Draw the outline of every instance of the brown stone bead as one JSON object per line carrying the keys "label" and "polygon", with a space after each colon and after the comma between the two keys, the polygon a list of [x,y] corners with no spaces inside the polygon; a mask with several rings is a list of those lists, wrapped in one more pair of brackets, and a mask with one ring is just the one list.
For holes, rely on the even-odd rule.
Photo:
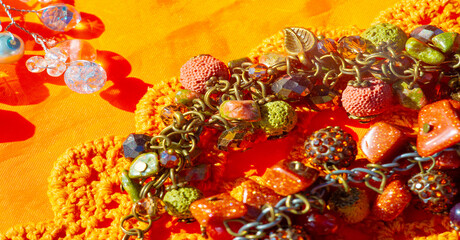
{"label": "brown stone bead", "polygon": [[277,194],[272,190],[257,183],[252,180],[245,180],[233,187],[234,188],[230,191],[230,195],[237,200],[244,203],[254,207],[259,208],[263,206],[263,205],[267,203],[271,205],[275,205],[281,198],[281,196]]}
{"label": "brown stone bead", "polygon": [[190,212],[200,225],[205,226],[210,222],[223,221],[223,220],[239,218],[247,214],[247,208],[245,204],[237,200],[232,197],[227,193],[223,193],[210,197],[201,199],[194,202],[190,205]]}
{"label": "brown stone bead", "polygon": [[409,189],[403,182],[399,180],[395,180],[386,186],[382,194],[378,196],[378,197],[374,204],[372,211],[373,215],[382,220],[386,221],[390,221],[396,218],[407,206],[411,200],[412,196]]}
{"label": "brown stone bead", "polygon": [[371,126],[360,142],[361,149],[371,163],[377,163],[382,162],[394,156],[401,147],[403,147],[406,140],[407,139],[403,132],[397,128],[387,123],[383,122],[378,122]]}
{"label": "brown stone bead", "polygon": [[286,160],[282,160],[273,166],[267,169],[261,178],[263,179],[265,186],[271,189],[277,193],[283,196],[287,196],[301,191],[305,189],[311,185],[317,179],[319,172],[315,169],[307,167],[300,163],[296,163],[302,165],[301,169],[297,170],[295,168],[295,163]]}

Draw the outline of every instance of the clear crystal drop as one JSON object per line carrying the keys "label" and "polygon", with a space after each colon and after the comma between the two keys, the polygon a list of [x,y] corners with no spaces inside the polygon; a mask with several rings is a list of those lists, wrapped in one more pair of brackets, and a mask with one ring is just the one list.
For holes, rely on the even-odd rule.
{"label": "clear crystal drop", "polygon": [[60,48],[55,47],[50,49],[46,52],[45,57],[44,57],[48,64],[48,67],[53,68],[59,64],[59,62],[63,62],[65,63],[68,57],[67,53],[62,49]]}
{"label": "clear crystal drop", "polygon": [[50,68],[50,67],[47,68],[47,72],[50,76],[55,77],[57,77],[63,74],[66,70],[66,64],[64,62],[58,61],[57,61],[55,66]]}
{"label": "clear crystal drop", "polygon": [[33,73],[38,73],[42,72],[46,69],[47,65],[47,63],[45,59],[43,57],[39,56],[32,56],[27,60],[25,64],[28,70]]}
{"label": "clear crystal drop", "polygon": [[65,82],[70,89],[74,91],[79,93],[88,94],[93,93],[101,89],[104,85],[106,81],[107,77],[105,70],[101,66],[96,63],[84,60],[80,60],[71,62],[65,73],[64,78]]}
{"label": "clear crystal drop", "polygon": [[77,61],[75,60],[80,60],[95,61],[97,57],[97,53],[95,48],[88,42],[83,40],[77,39],[71,39],[60,42],[55,46],[58,47],[64,50],[67,54],[69,56],[70,62]]}
{"label": "clear crystal drop", "polygon": [[66,4],[58,3],[60,4],[53,4],[46,7],[38,11],[38,15],[42,23],[47,27],[52,30],[57,31],[67,31],[75,27],[81,20],[80,14],[73,6]]}

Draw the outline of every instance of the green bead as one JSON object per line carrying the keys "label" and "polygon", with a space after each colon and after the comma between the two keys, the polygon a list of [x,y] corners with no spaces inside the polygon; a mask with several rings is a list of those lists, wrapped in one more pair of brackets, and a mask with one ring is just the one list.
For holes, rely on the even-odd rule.
{"label": "green bead", "polygon": [[200,98],[202,95],[194,91],[189,90],[185,89],[178,90],[175,96],[175,103],[184,105],[189,106],[193,105],[193,100],[196,99]]}
{"label": "green bead", "polygon": [[288,132],[292,130],[295,126],[297,122],[297,115],[293,107],[287,103],[283,101],[273,101],[265,104],[260,107],[262,118],[262,120],[258,122],[259,127],[263,129],[268,135],[273,136],[278,136]]}
{"label": "green bead", "polygon": [[457,33],[451,32],[446,32],[437,35],[434,37],[432,39],[433,44],[443,52],[445,53],[450,52],[456,52],[459,48],[460,38],[459,38]]}
{"label": "green bead", "polygon": [[141,187],[138,183],[134,182],[128,175],[128,171],[124,170],[123,169],[121,176],[121,183],[123,188],[128,194],[130,198],[133,202],[135,202],[139,201],[140,197],[139,196],[139,190]]}
{"label": "green bead", "polygon": [[160,168],[158,154],[154,152],[149,152],[151,153],[146,153],[142,154],[135,158],[133,162],[130,167],[129,173],[129,177],[131,178],[135,178],[148,177],[152,176],[159,172]]}
{"label": "green bead", "polygon": [[199,189],[192,187],[181,187],[183,188],[173,189],[167,192],[166,193],[163,199],[164,204],[165,202],[167,212],[172,216],[177,217],[183,219],[187,218],[191,218],[192,216],[189,209],[191,203],[202,198],[203,196]]}
{"label": "green bead", "polygon": [[412,56],[428,64],[434,65],[438,65],[442,63],[445,59],[444,55],[441,52],[434,49],[430,47],[426,44],[414,38],[409,38],[406,43],[406,51]]}
{"label": "green bead", "polygon": [[407,36],[405,32],[400,28],[394,24],[386,23],[379,23],[372,26],[362,33],[360,36],[369,41],[376,47],[377,47],[383,43],[388,42],[393,49],[398,52],[404,50],[404,46],[407,40]]}
{"label": "green bead", "polygon": [[412,89],[409,89],[409,84],[406,82],[402,80],[399,81],[394,83],[392,86],[400,104],[405,107],[412,109],[419,110],[428,103],[428,101],[419,85],[415,84]]}

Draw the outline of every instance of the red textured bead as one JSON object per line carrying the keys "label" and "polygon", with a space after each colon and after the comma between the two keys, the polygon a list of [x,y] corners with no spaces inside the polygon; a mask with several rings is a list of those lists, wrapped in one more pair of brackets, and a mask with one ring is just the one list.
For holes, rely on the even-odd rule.
{"label": "red textured bead", "polygon": [[359,87],[347,86],[342,95],[342,102],[343,106],[348,113],[354,116],[359,117],[366,117],[376,115],[381,113],[388,109],[391,105],[392,101],[392,89],[390,85],[386,83],[381,80],[373,79],[369,81],[370,85],[366,87]]}
{"label": "red textured bead", "polygon": [[181,67],[180,72],[180,81],[184,88],[190,90],[200,93],[205,93],[206,89],[206,83],[208,79],[214,76],[218,78],[221,77],[225,79],[229,79],[229,71],[227,65],[223,62],[209,55],[200,55],[193,58],[188,61]]}

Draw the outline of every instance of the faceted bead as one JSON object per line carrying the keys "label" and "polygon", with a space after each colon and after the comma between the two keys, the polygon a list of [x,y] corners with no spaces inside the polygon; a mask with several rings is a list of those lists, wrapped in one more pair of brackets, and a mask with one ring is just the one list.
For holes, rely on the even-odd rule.
{"label": "faceted bead", "polygon": [[392,86],[397,97],[400,105],[401,105],[408,108],[416,110],[419,110],[428,103],[428,99],[426,98],[424,93],[418,84],[415,84],[412,89],[409,89],[409,84],[403,80],[402,80],[395,82]]}
{"label": "faceted bead", "polygon": [[[460,119],[457,113],[459,107],[453,104],[448,100],[443,100],[427,105],[421,109],[418,116],[419,132],[417,136],[417,151],[421,156],[425,157],[429,156],[446,148],[454,145],[460,141]],[[456,103],[452,100],[453,103]]]}
{"label": "faceted bead", "polygon": [[248,68],[248,73],[251,78],[259,81],[263,81],[264,82],[269,80],[268,67],[262,64],[255,64]]}
{"label": "faceted bead", "polygon": [[194,202],[190,205],[190,209],[191,213],[201,226],[207,226],[208,223],[215,222],[243,217],[247,212],[247,208],[245,204],[237,200],[232,197],[227,193],[223,193],[214,196],[198,200]]}
{"label": "faceted bead", "polygon": [[302,167],[299,169],[295,169],[295,164],[291,163],[287,160],[283,160],[269,168],[267,168],[265,172],[261,178],[264,180],[265,186],[271,189],[277,193],[283,196],[287,196],[291,194],[297,193],[305,189],[311,185],[317,179],[319,172],[313,168],[307,167],[302,164]]}
{"label": "faceted bead", "polygon": [[175,96],[175,103],[178,104],[182,104],[188,106],[194,105],[193,104],[193,100],[195,99],[199,99],[202,95],[194,91],[189,90],[185,89],[182,89],[178,90]]}
{"label": "faceted bead", "polygon": [[68,58],[68,56],[66,52],[63,49],[56,47],[47,50],[44,58],[47,61],[48,67],[53,68],[59,64],[60,62],[65,63]]}
{"label": "faceted bead", "polygon": [[309,94],[312,86],[311,82],[303,76],[298,74],[290,75],[287,74],[277,79],[272,85],[271,89],[279,99],[286,100],[298,100],[303,98]]}
{"label": "faceted bead", "polygon": [[245,58],[241,58],[233,60],[228,63],[228,67],[229,69],[233,69],[239,67],[243,67],[243,64],[249,63],[252,64],[251,58],[250,60],[248,57],[243,57]]}
{"label": "faceted bead", "polygon": [[160,154],[160,165],[166,168],[173,168],[179,165],[181,157],[172,149],[170,149],[166,151],[162,151]]}
{"label": "faceted bead", "polygon": [[319,41],[318,40],[317,47],[317,52],[321,55],[326,55],[332,53],[336,53],[338,52],[336,43],[333,39],[327,38]]}
{"label": "faceted bead", "polygon": [[339,40],[338,47],[338,51],[344,58],[353,59],[359,54],[365,53],[367,48],[367,44],[365,40],[359,36],[349,36],[343,38]]}
{"label": "faceted bead", "polygon": [[431,25],[423,25],[414,29],[410,34],[411,39],[412,38],[415,38],[421,41],[422,42],[427,43],[431,42],[432,38],[437,35],[443,33],[443,31],[439,28],[435,26]]}
{"label": "faceted bead", "polygon": [[64,79],[68,87],[72,90],[79,93],[88,94],[93,93],[100,90],[104,85],[107,79],[107,75],[105,71],[101,66],[96,63],[84,60],[79,60],[71,62],[66,71],[64,77]]}
{"label": "faceted bead", "polygon": [[166,212],[165,207],[165,205],[161,199],[155,196],[151,197],[148,197],[141,199],[135,203],[135,212],[141,216],[146,218],[150,217],[150,218],[154,219],[159,217]]}
{"label": "faceted bead", "polygon": [[283,53],[273,52],[269,52],[271,53],[266,53],[261,56],[259,60],[259,63],[264,65],[270,68],[271,67],[275,67],[278,65],[285,64],[286,62],[287,55]]}
{"label": "faceted bead", "polygon": [[128,172],[129,171],[123,170],[121,176],[121,184],[123,188],[128,194],[130,198],[133,202],[137,202],[140,198],[140,192],[141,186],[130,178]]}
{"label": "faceted bead", "polygon": [[18,36],[14,34],[7,32],[1,32],[0,35],[0,64],[5,64],[14,63],[18,61],[24,54],[24,43],[22,39]]}
{"label": "faceted bead", "polygon": [[281,196],[277,194],[272,190],[259,184],[252,180],[245,180],[233,187],[234,188],[230,191],[230,195],[237,200],[241,202],[257,208],[261,208],[265,204],[275,205],[281,198]]}
{"label": "faceted bead", "polygon": [[197,201],[203,197],[202,193],[199,189],[192,187],[181,187],[181,188],[169,190],[164,196],[163,200],[166,206],[166,211],[172,216],[177,217],[181,219],[187,219],[192,217],[191,208],[191,204]]}
{"label": "faceted bead", "polygon": [[151,137],[143,134],[130,134],[124,142],[123,145],[123,149],[125,158],[135,158],[145,150],[145,144],[150,141]]}
{"label": "faceted bead", "polygon": [[401,130],[387,123],[383,122],[377,122],[368,129],[367,133],[362,137],[360,145],[361,149],[371,163],[378,163],[383,162],[390,159],[395,156],[399,150],[403,147],[407,139]]}
{"label": "faceted bead", "polygon": [[338,230],[338,226],[339,222],[337,218],[333,214],[329,212],[320,213],[316,210],[312,210],[306,214],[297,216],[296,220],[301,223],[301,226],[305,228],[308,232],[318,236],[333,234]]}
{"label": "faceted bead", "polygon": [[52,76],[53,77],[57,77],[62,75],[66,70],[66,64],[64,62],[60,62],[60,61],[58,62],[54,62],[53,67],[52,67],[48,65],[47,71],[48,75]]}
{"label": "faceted bead", "polygon": [[84,60],[88,61],[93,62],[96,60],[97,56],[97,52],[95,48],[88,42],[84,40],[78,39],[71,39],[60,42],[56,46],[56,47],[61,49],[67,54],[70,61],[71,62],[79,60]]}
{"label": "faceted bead", "polygon": [[38,73],[42,72],[46,69],[47,65],[47,63],[45,59],[43,57],[39,56],[32,56],[27,60],[25,64],[28,70],[33,73]]}
{"label": "faceted bead", "polygon": [[252,126],[248,125],[238,125],[234,127],[229,129],[228,129],[221,133],[218,140],[218,145],[219,150],[226,151],[244,151],[251,147],[258,139],[261,133],[256,132]]}
{"label": "faceted bead", "polygon": [[174,113],[177,112],[185,113],[188,110],[186,106],[181,104],[172,104],[167,106],[166,106],[161,110],[160,117],[164,124],[167,125],[167,126],[172,124],[173,122]]}
{"label": "faceted bead", "polygon": [[211,165],[209,164],[199,164],[199,165],[192,167],[188,168],[184,168],[183,170],[179,172],[179,178],[187,182],[196,181],[205,181],[210,178],[211,174]]}
{"label": "faceted bead", "polygon": [[148,152],[150,153],[146,153],[142,154],[135,158],[130,167],[129,173],[129,177],[131,178],[135,178],[148,177],[152,176],[159,172],[160,169],[158,156],[157,153],[153,152]]}
{"label": "faceted bead", "polygon": [[261,120],[261,115],[260,110],[258,105],[255,101],[249,100],[227,100],[222,103],[219,108],[220,115],[227,120],[236,120],[248,122],[255,122]]}
{"label": "faceted bead", "polygon": [[373,206],[372,212],[374,216],[384,221],[390,221],[394,219],[401,214],[403,210],[407,207],[411,200],[412,195],[406,184],[399,180],[395,180],[388,184],[385,188],[382,194],[378,196]]}
{"label": "faceted bead", "polygon": [[433,48],[429,47],[426,43],[424,43],[421,41],[414,38],[409,38],[406,43],[405,50],[406,48],[407,53],[416,58],[428,64],[437,65],[441,64],[445,59],[445,56],[441,53],[443,52],[438,51]]}
{"label": "faceted bead", "polygon": [[458,228],[460,227],[460,203],[456,203],[450,210],[449,213],[449,217],[452,224]]}
{"label": "faceted bead", "polygon": [[59,4],[53,4],[46,7],[38,11],[38,15],[42,23],[47,27],[52,30],[57,31],[67,31],[73,28],[81,21],[81,17],[79,12],[71,5],[58,3]]}
{"label": "faceted bead", "polygon": [[456,169],[460,167],[460,157],[457,151],[453,150],[455,151],[444,151],[440,153],[437,157],[435,157],[436,163],[435,161],[436,167],[435,165],[436,169],[447,170]]}

